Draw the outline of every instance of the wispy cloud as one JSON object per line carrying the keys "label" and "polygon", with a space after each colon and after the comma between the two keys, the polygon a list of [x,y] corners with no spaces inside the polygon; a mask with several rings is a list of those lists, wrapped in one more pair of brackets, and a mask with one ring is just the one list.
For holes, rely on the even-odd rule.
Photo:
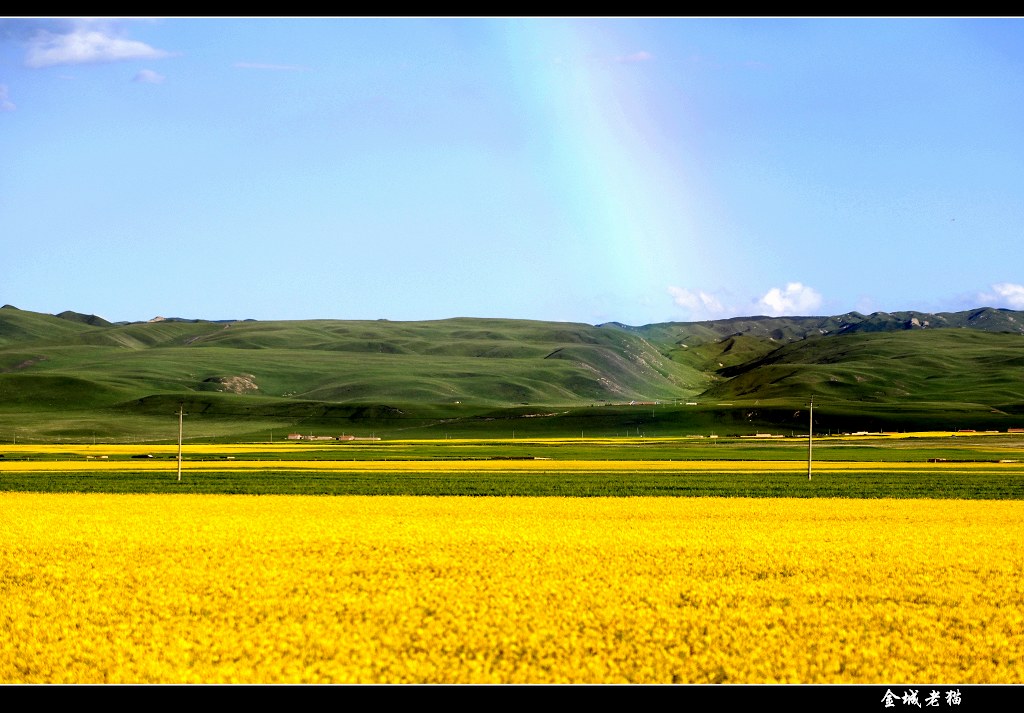
{"label": "wispy cloud", "polygon": [[768,314],[772,316],[793,315],[807,315],[820,307],[822,303],[822,297],[815,289],[798,282],[790,282],[784,289],[776,288],[770,289],[759,301],[759,307],[767,310]]}
{"label": "wispy cloud", "polygon": [[692,320],[703,320],[724,317],[729,313],[729,309],[724,306],[720,298],[702,290],[693,290],[674,286],[670,286],[667,291],[671,296],[675,305],[684,309]]}
{"label": "wispy cloud", "polygon": [[108,21],[82,20],[63,30],[39,29],[32,34],[27,41],[28,47],[25,63],[30,68],[110,62],[127,60],[160,58],[170,56],[168,52],[154,48],[143,42],[124,37],[121,29]]}
{"label": "wispy cloud", "polygon": [[159,84],[164,82],[166,78],[165,76],[149,69],[142,69],[133,77],[133,81],[142,83]]}
{"label": "wispy cloud", "polygon": [[241,62],[235,62],[232,66],[236,68],[261,70],[282,71],[308,71],[308,67],[297,65],[292,65],[265,63]]}
{"label": "wispy cloud", "polygon": [[0,112],[15,110],[16,106],[8,97],[8,89],[6,85],[0,85]]}
{"label": "wispy cloud", "polygon": [[980,293],[978,297],[980,301],[994,307],[1004,307],[1012,309],[1024,309],[1024,285],[1012,283],[999,283],[991,286],[992,292],[986,293]]}

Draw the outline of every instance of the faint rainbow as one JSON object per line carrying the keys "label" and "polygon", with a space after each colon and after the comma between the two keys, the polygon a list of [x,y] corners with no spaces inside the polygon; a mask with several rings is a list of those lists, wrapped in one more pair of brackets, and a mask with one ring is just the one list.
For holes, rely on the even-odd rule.
{"label": "faint rainbow", "polygon": [[545,166],[551,174],[544,179],[561,201],[565,216],[587,266],[617,296],[647,295],[667,302],[666,291],[669,284],[693,284],[704,275],[692,213],[697,196],[687,176],[691,168],[684,165],[686,148],[665,138],[679,135],[679,127],[664,126],[662,108],[647,76],[657,69],[658,56],[635,56],[645,48],[630,47],[602,22],[538,21],[511,24],[505,34],[506,45],[520,69],[518,82],[525,101],[537,103],[533,110],[547,117],[537,125],[551,127],[540,148],[547,151]]}

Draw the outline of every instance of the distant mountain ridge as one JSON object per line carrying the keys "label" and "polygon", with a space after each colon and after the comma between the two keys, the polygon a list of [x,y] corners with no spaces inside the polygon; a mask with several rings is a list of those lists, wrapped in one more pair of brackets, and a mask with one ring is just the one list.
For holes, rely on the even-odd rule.
{"label": "distant mountain ridge", "polygon": [[789,341],[810,336],[844,333],[912,330],[921,329],[965,328],[996,332],[1014,332],[1024,334],[1024,312],[998,308],[984,307],[960,312],[926,313],[917,311],[875,312],[867,316],[855,311],[840,315],[820,317],[816,316],[772,317],[766,316],[737,317],[697,322],[672,322],[633,327],[616,323],[607,323],[644,334],[657,332],[668,333],[675,330],[682,334],[716,335],[720,337],[738,335],[765,337]]}
{"label": "distant mountain ridge", "polygon": [[[915,311],[877,312],[867,315],[855,311],[833,316],[756,316],[734,317],[700,321],[655,323],[641,326],[633,326],[618,322],[601,323],[597,327],[614,327],[643,333],[663,328],[699,326],[708,328],[721,336],[740,334],[796,338],[803,338],[815,332],[822,334],[841,332],[874,331],[894,331],[914,329],[969,328],[987,331],[1015,332],[1024,334],[1024,312],[1002,308],[982,307],[963,311],[931,313]],[[157,322],[214,323],[255,322],[261,320],[247,319],[208,319],[157,316],[145,322],[123,321],[112,323],[99,316],[68,310],[52,316],[95,326],[104,326],[151,323]],[[1,309],[21,310],[6,303]],[[391,320],[373,320],[386,323]]]}
{"label": "distant mountain ridge", "polygon": [[852,410],[879,404],[943,413],[958,409],[1009,419],[1024,411],[1024,312],[991,308],[939,313],[904,312],[786,317],[759,316],[633,326],[612,322],[599,325],[507,319],[459,318],[416,322],[324,320],[269,321],[162,318],[145,322],[117,323],[71,310],[50,316],[5,305],[0,311],[0,428],[30,412],[55,420],[70,413],[101,422],[166,411],[175,402],[188,401],[196,413],[257,414],[269,421],[334,413],[408,414],[413,411],[462,414],[469,408],[536,417],[538,406],[579,408],[630,403],[690,404],[711,402],[800,403],[813,394],[817,403],[849,404]]}

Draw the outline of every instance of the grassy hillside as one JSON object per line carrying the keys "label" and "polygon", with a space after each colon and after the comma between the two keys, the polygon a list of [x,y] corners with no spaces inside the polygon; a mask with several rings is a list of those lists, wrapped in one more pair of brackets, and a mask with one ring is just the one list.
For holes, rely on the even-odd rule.
{"label": "grassy hillside", "polygon": [[50,341],[59,342],[64,339],[70,339],[79,334],[91,331],[92,326],[73,320],[65,320],[54,316],[24,311],[6,305],[0,309],[0,347],[38,341]]}
{"label": "grassy hillside", "polygon": [[824,399],[906,403],[949,402],[1015,407],[1024,403],[1024,336],[1018,334],[992,333],[958,329],[942,329],[916,333],[910,338],[903,332],[867,332],[845,335],[841,338],[814,338],[784,346],[764,356],[742,364],[721,369],[720,374],[727,379],[709,390],[707,395],[716,398],[736,398],[753,395],[759,398],[799,398],[814,394]]}
{"label": "grassy hillside", "polygon": [[806,430],[801,412],[812,394],[816,404],[816,428],[843,430],[1006,427],[1024,425],[1024,315],[1016,311],[985,309],[935,315],[912,312],[826,317],[752,317],[697,323],[669,323],[637,327],[494,319],[456,319],[416,322],[316,320],[279,322],[178,320],[117,324],[76,312],[46,315],[5,307],[0,310],[0,442],[17,439],[166,439],[175,436],[177,408],[185,406],[193,433],[220,438],[264,438],[287,431],[411,435],[661,435]]}
{"label": "grassy hillside", "polygon": [[533,411],[554,406],[672,399],[701,391],[709,380],[700,370],[673,362],[640,335],[588,325],[507,320],[459,319],[410,323],[379,321],[211,322],[178,320],[114,325],[80,315],[68,319],[5,308],[0,312],[0,426],[29,433],[79,437],[95,431],[153,437],[146,419],[166,418],[183,402],[194,417],[216,418],[226,434],[269,428],[356,426],[361,420],[385,427],[401,415],[409,418],[403,428],[507,409]]}

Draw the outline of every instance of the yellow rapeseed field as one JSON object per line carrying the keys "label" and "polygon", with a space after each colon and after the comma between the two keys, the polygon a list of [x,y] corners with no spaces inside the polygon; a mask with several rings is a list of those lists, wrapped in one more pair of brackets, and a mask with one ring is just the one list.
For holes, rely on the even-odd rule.
{"label": "yellow rapeseed field", "polygon": [[[764,460],[722,460],[680,461],[664,460],[480,460],[458,461],[423,460],[183,460],[185,473],[224,471],[239,473],[272,470],[279,472],[322,471],[344,473],[449,473],[530,474],[595,472],[608,473],[692,473],[707,472],[760,473],[806,471],[806,461]],[[107,473],[121,471],[175,473],[177,460],[69,460],[69,461],[29,460],[4,463],[0,472],[19,473]],[[934,463],[881,461],[877,462],[821,461],[814,464],[814,473],[918,472],[922,471],[951,473],[959,471],[1013,473],[1020,469],[1019,463],[978,462],[960,463],[954,461]]]}
{"label": "yellow rapeseed field", "polygon": [[605,498],[500,498],[1,494],[0,506],[0,682],[823,682],[1024,683],[1024,501]]}

